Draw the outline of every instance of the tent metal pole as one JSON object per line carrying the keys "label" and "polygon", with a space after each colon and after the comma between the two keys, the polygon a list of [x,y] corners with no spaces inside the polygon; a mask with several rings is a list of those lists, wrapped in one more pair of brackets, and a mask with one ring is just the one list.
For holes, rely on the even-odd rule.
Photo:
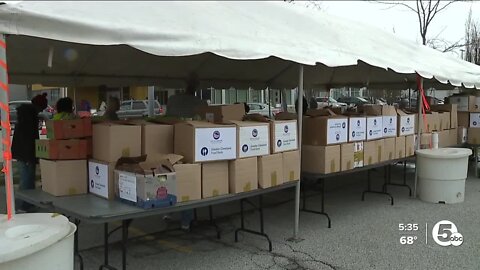
{"label": "tent metal pole", "polygon": [[[300,153],[300,163],[301,161],[301,157],[302,135],[302,131],[303,109],[303,88],[304,80],[303,82],[304,76],[303,78],[304,69],[303,65],[299,65],[299,84],[297,89],[298,91],[297,95],[298,99],[298,111],[297,113],[298,117],[297,121],[298,129],[298,146]],[[301,178],[301,176],[296,185],[295,194],[295,208],[294,213],[295,211],[294,222],[295,226],[294,227],[294,234],[293,238],[298,240],[299,226],[299,222],[300,200]]]}
{"label": "tent metal pole", "polygon": [[[423,79],[421,76],[417,74],[419,81],[420,79],[417,91],[417,106],[418,115],[417,128],[417,132],[416,149],[420,149],[421,141],[421,128],[423,124],[422,109],[422,98],[420,89],[423,89]],[[418,164],[416,159],[415,166],[415,176],[414,189],[413,198],[416,198],[417,194],[418,175],[417,164]]]}
{"label": "tent metal pole", "polygon": [[150,117],[154,117],[155,113],[154,112],[154,106],[155,102],[154,93],[155,87],[153,86],[148,86],[148,116]]}
{"label": "tent metal pole", "polygon": [[7,67],[6,46],[6,36],[0,33],[0,96],[1,120],[3,161],[3,171],[5,175],[6,202],[7,208],[7,219],[10,220],[15,214],[15,204],[13,183],[12,166],[11,141],[11,132],[9,110],[8,102],[9,102],[8,73]]}

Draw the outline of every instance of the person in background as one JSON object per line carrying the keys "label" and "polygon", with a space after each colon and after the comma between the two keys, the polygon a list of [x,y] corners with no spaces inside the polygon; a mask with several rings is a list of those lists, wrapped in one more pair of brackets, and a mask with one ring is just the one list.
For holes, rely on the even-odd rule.
{"label": "person in background", "polygon": [[[309,105],[307,100],[304,95],[303,98],[303,115],[305,115],[305,113],[306,113],[308,109],[308,105]],[[298,114],[298,97],[297,100],[295,102],[295,110]]]}
{"label": "person in background", "polygon": [[[175,95],[169,98],[167,103],[167,107],[166,116],[172,116],[186,118],[194,118],[196,114],[196,108],[203,106],[208,106],[207,102],[194,95],[199,85],[199,81],[197,75],[192,72],[187,80],[187,85],[184,94]],[[190,225],[194,218],[194,209],[190,210],[186,210],[181,212],[182,217],[181,220],[181,229],[186,231],[190,231]],[[164,219],[169,219],[169,216],[165,216]]]}
{"label": "person in background", "polygon": [[[13,136],[11,149],[13,159],[15,159],[18,165],[20,173],[20,181],[19,190],[35,189],[35,184],[36,166],[37,160],[35,154],[35,140],[39,138],[39,122],[38,113],[44,110],[49,105],[45,95],[37,95],[32,100],[32,104],[22,104],[16,109],[17,119]],[[34,206],[23,201],[19,201],[16,203],[18,211],[19,210],[28,212],[34,209]]]}
{"label": "person in background", "polygon": [[199,85],[199,81],[197,75],[193,73],[191,73],[188,78],[185,93],[181,94],[177,94],[173,96],[168,99],[167,105],[166,116],[172,116],[186,118],[194,118],[196,114],[196,108],[203,106],[208,106],[208,103],[204,100],[200,99],[199,97],[195,96],[196,91]]}
{"label": "person in background", "polygon": [[68,97],[63,97],[65,98],[61,98],[57,101],[56,106],[57,113],[53,116],[53,120],[69,120],[77,118],[73,112],[73,101],[72,99]]}
{"label": "person in background", "polygon": [[311,109],[318,109],[318,104],[315,98],[313,97],[310,98],[309,107]]}
{"label": "person in background", "polygon": [[118,98],[114,97],[110,97],[108,101],[108,104],[104,114],[104,118],[107,120],[111,121],[115,121],[119,120],[119,118],[117,114],[117,112],[120,108],[120,102]]}

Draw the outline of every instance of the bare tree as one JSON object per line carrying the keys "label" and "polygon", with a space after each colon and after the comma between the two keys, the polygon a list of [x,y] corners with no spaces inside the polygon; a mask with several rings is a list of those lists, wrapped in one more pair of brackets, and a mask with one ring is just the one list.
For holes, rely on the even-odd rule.
{"label": "bare tree", "polygon": [[[398,6],[403,7],[415,13],[417,17],[418,21],[419,33],[422,39],[422,45],[430,45],[427,38],[428,30],[433,20],[440,12],[444,10],[454,2],[459,2],[460,0],[445,1],[435,0],[417,0],[411,5],[397,1],[372,1],[374,2],[389,5],[393,7]],[[461,47],[458,44],[452,48],[449,46],[444,47],[444,50],[449,51],[457,47]],[[434,46],[439,46],[438,42],[442,43],[442,40],[433,41]]]}
{"label": "bare tree", "polygon": [[465,49],[464,60],[477,64],[480,64],[480,28],[478,22],[472,18],[472,12],[471,8],[465,25],[465,44],[466,42]]}

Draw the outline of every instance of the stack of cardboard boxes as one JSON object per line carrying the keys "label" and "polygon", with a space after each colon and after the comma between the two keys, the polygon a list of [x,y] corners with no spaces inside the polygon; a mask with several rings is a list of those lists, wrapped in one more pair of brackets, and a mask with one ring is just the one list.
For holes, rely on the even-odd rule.
{"label": "stack of cardboard boxes", "polygon": [[310,110],[304,119],[302,149],[302,171],[313,173],[320,173],[325,174],[348,170],[408,156],[414,155],[414,116],[396,109],[392,106],[368,105],[360,109],[361,113],[351,113],[347,115],[338,115],[329,110]]}
{"label": "stack of cardboard boxes", "polygon": [[78,119],[74,120],[69,120],[47,121],[47,139],[36,140],[36,155],[40,160],[40,164],[42,183],[42,189],[46,192],[56,196],[75,195],[87,193],[87,183],[86,179],[87,169],[87,158],[91,153],[92,147],[91,143],[92,127],[90,119]]}
{"label": "stack of cardboard boxes", "polygon": [[469,143],[470,144],[480,144],[480,108],[479,110],[480,102],[480,98],[472,95],[455,95],[448,98],[448,103],[457,105],[458,115],[458,123],[457,144]]}

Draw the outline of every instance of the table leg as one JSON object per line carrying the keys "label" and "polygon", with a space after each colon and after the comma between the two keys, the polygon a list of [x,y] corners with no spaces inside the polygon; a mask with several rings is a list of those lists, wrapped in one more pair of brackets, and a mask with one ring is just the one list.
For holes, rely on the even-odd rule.
{"label": "table leg", "polygon": [[[371,177],[370,170],[367,170],[367,190],[365,190],[362,194],[362,201],[366,200],[365,199],[365,194],[368,193],[380,194],[385,195],[390,197],[391,201],[391,205],[394,205],[394,200],[392,195],[387,192],[383,191],[378,191],[372,190],[371,185]],[[385,166],[384,182],[384,186],[387,182],[389,177],[389,166]]]}
{"label": "table leg", "polygon": [[309,213],[312,213],[322,215],[326,217],[328,222],[328,228],[331,228],[331,220],[328,214],[324,211],[325,199],[325,180],[323,179],[318,179],[319,184],[320,182],[321,190],[321,211],[317,211],[309,209],[307,209],[306,204],[306,197],[307,199],[305,185],[302,186],[303,200],[303,205],[301,211]]}
{"label": "table leg", "polygon": [[[241,227],[236,230],[235,233],[235,242],[238,242],[238,234],[241,230],[243,232],[252,234],[262,236],[268,241],[269,247],[269,251],[271,252],[273,250],[272,243],[269,237],[264,231],[264,226],[263,205],[263,199],[262,195],[259,195],[259,203],[258,207],[247,199],[241,199],[240,202],[240,211]],[[260,232],[245,228],[244,219],[244,203],[248,203],[254,207],[255,209],[259,210],[260,226]]]}
{"label": "table leg", "polygon": [[214,219],[213,212],[213,208],[210,204],[209,209],[209,211],[210,225],[214,227],[216,231],[217,235],[217,239],[221,239],[221,231],[217,224],[216,223]]}
{"label": "table leg", "polygon": [[389,174],[388,183],[386,182],[383,186],[383,191],[386,192],[387,192],[387,187],[390,186],[395,186],[404,187],[408,189],[409,191],[409,195],[411,198],[412,194],[412,190],[408,184],[406,182],[406,161],[404,161],[403,166],[403,183],[392,183],[391,180],[391,165],[387,165],[390,167],[389,170]]}
{"label": "table leg", "polygon": [[79,265],[80,270],[82,270],[84,269],[84,265],[83,258],[79,253],[79,230],[80,220],[76,219],[75,218],[74,222],[77,227],[76,231],[74,235],[74,256],[78,259]]}
{"label": "table leg", "polygon": [[110,265],[109,264],[109,243],[108,241],[110,233],[109,232],[108,223],[107,221],[104,225],[104,264],[99,267],[99,270],[105,269],[112,270],[117,270],[116,268]]}

